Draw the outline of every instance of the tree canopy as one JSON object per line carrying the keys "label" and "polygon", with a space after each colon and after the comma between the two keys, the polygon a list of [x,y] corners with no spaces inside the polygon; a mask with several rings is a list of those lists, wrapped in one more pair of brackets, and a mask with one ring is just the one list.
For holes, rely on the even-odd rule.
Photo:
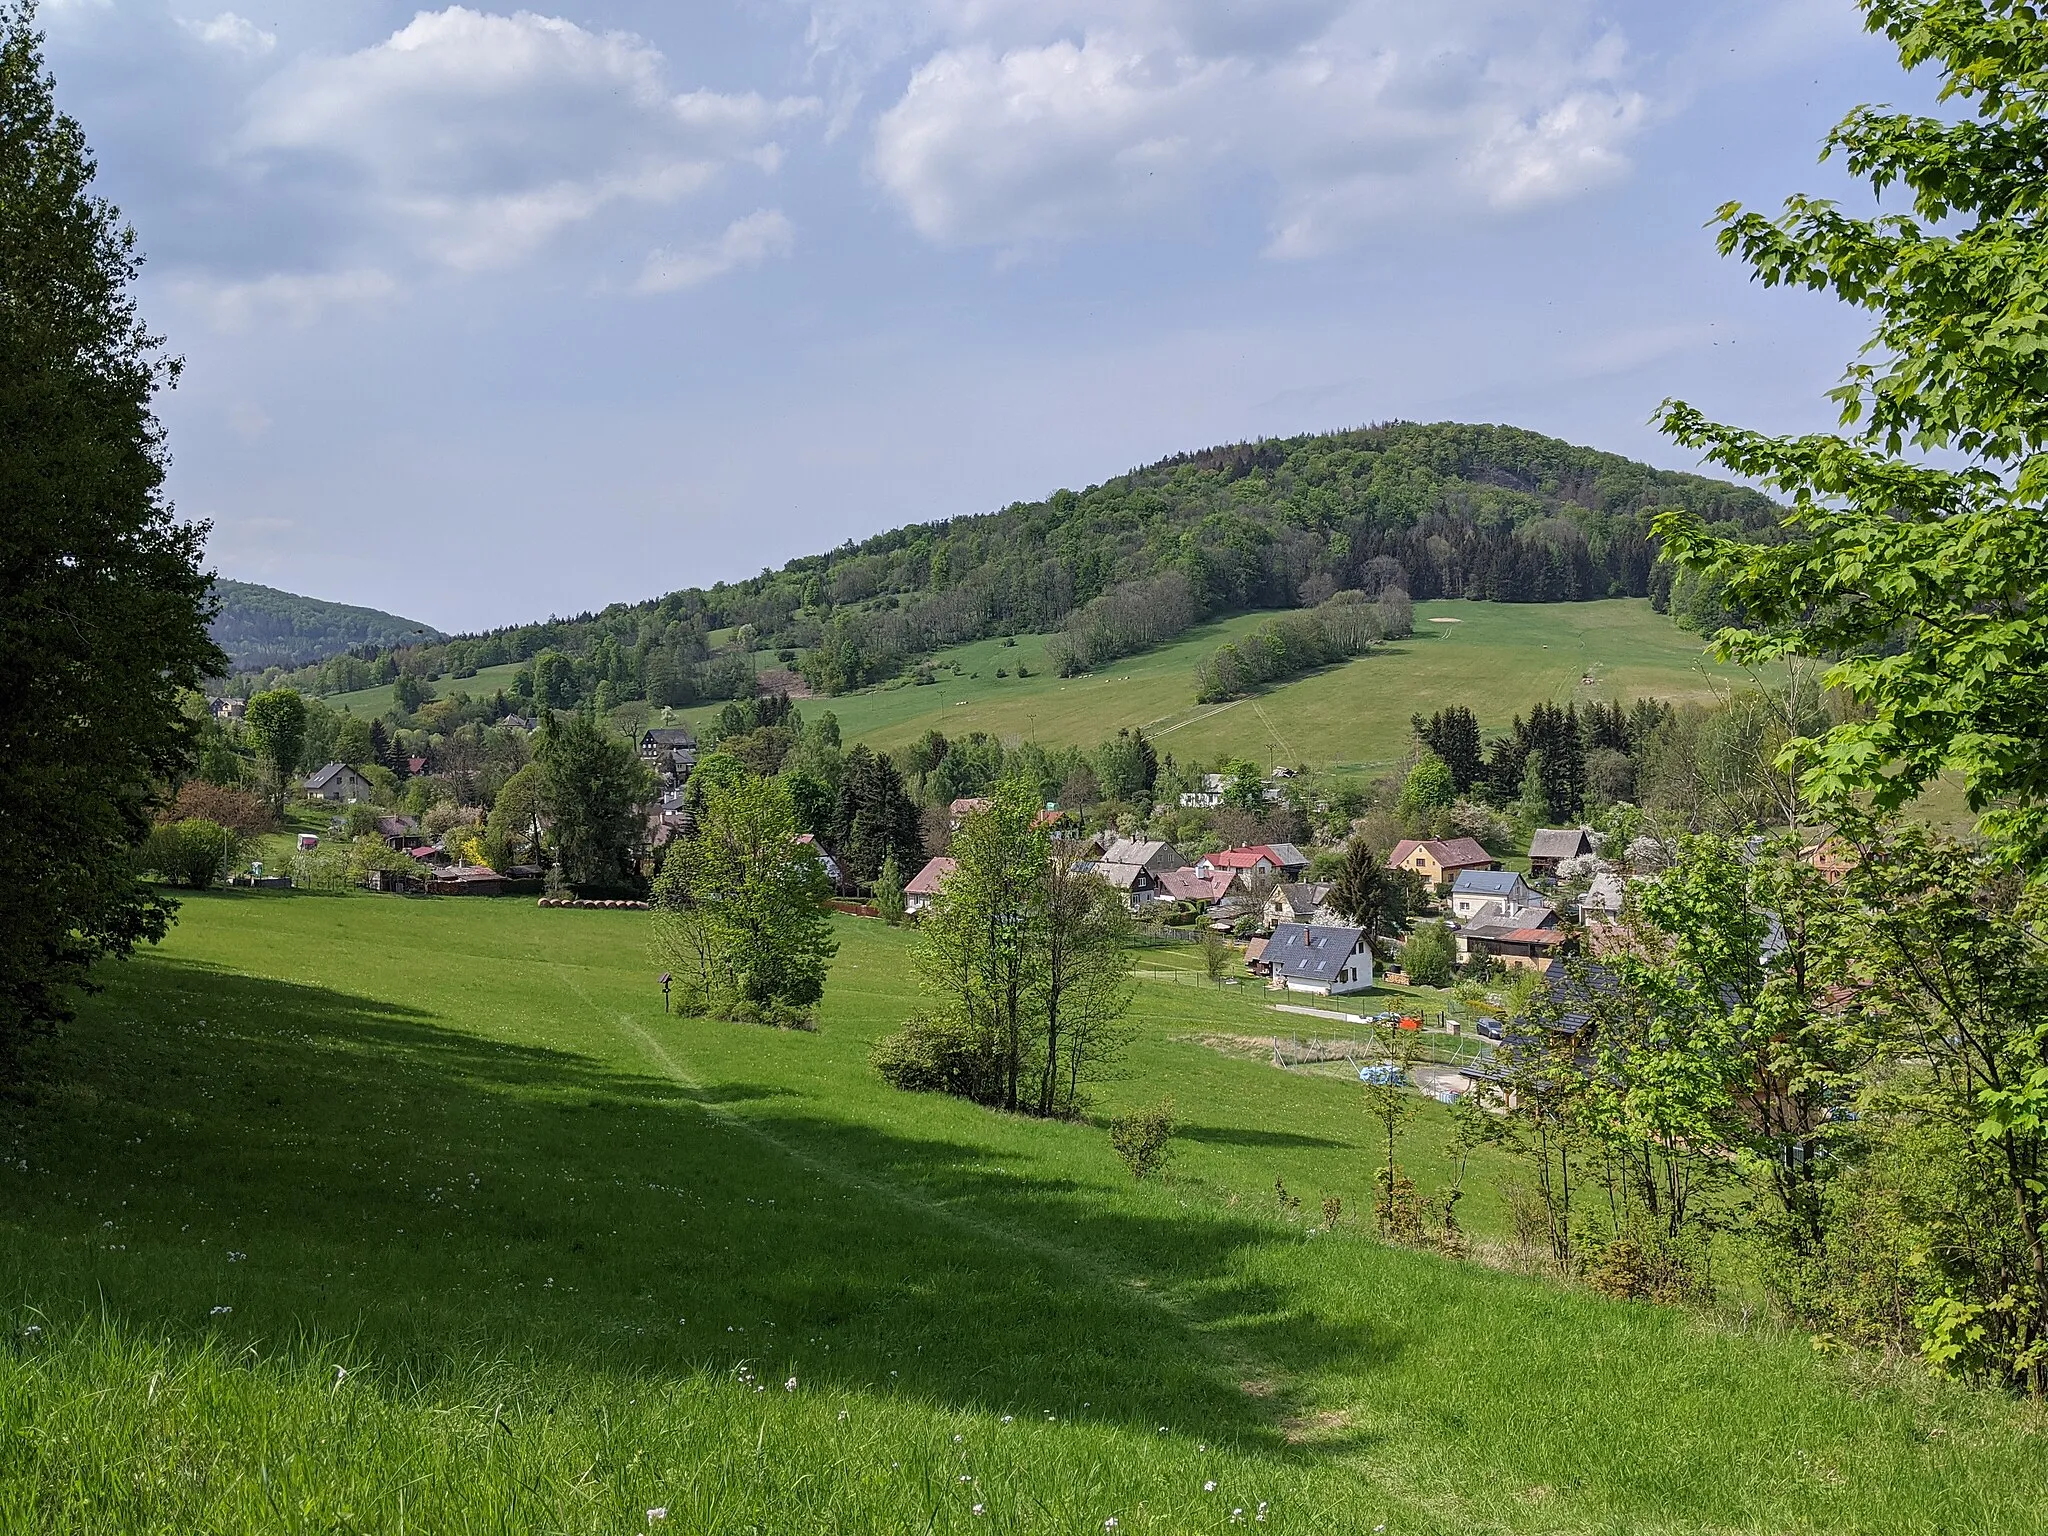
{"label": "tree canopy", "polygon": [[167,456],[153,397],[176,376],[176,365],[138,317],[131,290],[140,262],[134,233],[91,187],[96,168],[79,125],[57,109],[29,5],[0,3],[0,1050],[25,1027],[62,1014],[65,988],[83,980],[91,962],[163,935],[171,906],[136,882],[133,865],[158,797],[189,757],[196,725],[180,707],[181,695],[226,665],[206,633],[209,582],[199,566],[205,527],[177,522],[162,493]]}
{"label": "tree canopy", "polygon": [[1720,210],[1720,249],[1745,261],[1761,283],[1825,291],[1874,315],[1871,339],[1833,394],[1841,409],[1840,432],[1780,438],[1715,422],[1683,401],[1666,402],[1661,423],[1677,441],[1789,498],[1788,541],[1759,545],[1725,538],[1696,511],[1670,511],[1656,523],[1669,551],[1718,581],[1744,620],[1717,637],[1722,654],[1754,663],[1798,653],[1836,658],[1827,680],[1857,702],[1856,717],[1788,748],[1807,792],[1821,806],[1903,806],[1945,770],[1959,773],[1985,830],[2009,856],[2038,868],[2048,849],[2048,345],[2048,183],[2040,174],[2048,124],[2048,28],[2023,0],[1862,0],[1868,27],[1891,40],[1907,68],[1930,67],[1941,77],[1940,100],[1968,109],[1953,119],[1858,106],[1828,135],[1825,148],[1880,195],[1903,189],[1911,211],[1861,219],[1824,200],[1794,195],[1774,218],[1732,203]]}

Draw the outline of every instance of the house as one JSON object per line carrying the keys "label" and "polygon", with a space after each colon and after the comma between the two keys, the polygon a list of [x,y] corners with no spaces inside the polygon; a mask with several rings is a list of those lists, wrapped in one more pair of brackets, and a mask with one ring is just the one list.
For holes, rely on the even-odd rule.
{"label": "house", "polygon": [[302,787],[308,798],[329,803],[349,803],[368,802],[373,796],[373,786],[357,770],[337,761],[328,763],[304,780]]}
{"label": "house", "polygon": [[1270,969],[1268,984],[1270,988],[1335,996],[1369,989],[1374,983],[1374,964],[1364,929],[1284,923],[1277,927],[1260,955],[1261,962]]}
{"label": "house", "polygon": [[211,715],[215,720],[242,720],[246,715],[246,701],[238,698],[216,698],[208,701]]}
{"label": "house", "polygon": [[[1195,788],[1185,792],[1179,798],[1180,807],[1190,809],[1215,809],[1222,806],[1231,780],[1229,775],[1211,773],[1202,775]],[[1282,797],[1281,790],[1276,784],[1269,782],[1262,786],[1261,795],[1266,803],[1277,803]],[[1292,770],[1274,769],[1273,778],[1292,777]]]}
{"label": "house", "polygon": [[1123,893],[1134,912],[1151,903],[1172,899],[1161,890],[1161,877],[1170,872],[1187,869],[1189,863],[1172,844],[1156,840],[1120,839],[1105,848],[1100,858],[1085,865],[1086,869]]}
{"label": "house", "polygon": [[407,777],[417,777],[427,772],[429,761],[425,756],[410,756],[405,760]]}
{"label": "house", "polygon": [[1197,861],[1196,868],[1205,873],[1221,870],[1235,870],[1245,879],[1260,875],[1287,881],[1295,880],[1308,869],[1309,861],[1293,844],[1282,843],[1239,847],[1204,855]]}
{"label": "house", "polygon": [[1162,900],[1190,903],[1204,910],[1209,909],[1229,893],[1237,877],[1235,871],[1225,870],[1203,874],[1198,866],[1163,870],[1158,873],[1156,888]]}
{"label": "house", "polygon": [[1264,959],[1264,953],[1269,941],[1264,937],[1256,937],[1247,942],[1244,952],[1244,963],[1248,972],[1260,976],[1270,975],[1270,969]]}
{"label": "house", "polygon": [[1538,878],[1554,879],[1558,877],[1559,865],[1566,860],[1585,856],[1594,852],[1590,833],[1584,828],[1568,829],[1538,829],[1533,833],[1528,853],[1531,875]]}
{"label": "house", "polygon": [[1800,850],[1800,860],[1813,868],[1829,883],[1838,884],[1860,863],[1854,848],[1841,838],[1832,836]]}
{"label": "house", "polygon": [[968,816],[990,809],[991,802],[986,797],[960,797],[952,801],[948,808],[949,824],[953,830],[957,830]]}
{"label": "house", "polygon": [[1331,887],[1329,883],[1292,882],[1276,887],[1266,900],[1263,910],[1265,926],[1272,929],[1283,923],[1331,925],[1337,921],[1336,915],[1326,903]]}
{"label": "house", "polygon": [[803,833],[796,838],[797,843],[812,850],[815,854],[833,886],[837,888],[841,879],[841,869],[835,858],[821,846],[817,844],[815,836],[809,833]]}
{"label": "house", "polygon": [[662,727],[645,729],[639,739],[639,754],[642,760],[666,782],[675,782],[687,777],[697,760],[698,746],[695,736],[688,729],[676,727]]}
{"label": "house", "polygon": [[1542,970],[1558,958],[1569,944],[1569,936],[1560,926],[1555,908],[1540,902],[1489,914],[1458,929],[1455,936],[1461,963],[1485,955],[1508,967]]}
{"label": "house", "polygon": [[1500,865],[1477,840],[1468,838],[1426,840],[1404,839],[1397,842],[1387,861],[1386,868],[1411,870],[1419,874],[1432,885],[1441,886],[1449,884],[1463,870],[1498,870]]}
{"label": "house", "polygon": [[949,857],[939,856],[931,859],[905,887],[906,909],[909,914],[917,914],[929,907],[938,896],[945,881],[957,867],[957,861]]}
{"label": "house", "polygon": [[396,851],[406,851],[429,844],[434,840],[422,831],[416,818],[404,815],[388,815],[379,818],[376,823],[377,833],[388,846]]}
{"label": "house", "polygon": [[1466,869],[1459,872],[1452,885],[1450,904],[1453,917],[1461,923],[1488,915],[1499,915],[1511,909],[1536,904],[1540,899],[1537,893],[1527,885],[1519,874],[1513,872]]}

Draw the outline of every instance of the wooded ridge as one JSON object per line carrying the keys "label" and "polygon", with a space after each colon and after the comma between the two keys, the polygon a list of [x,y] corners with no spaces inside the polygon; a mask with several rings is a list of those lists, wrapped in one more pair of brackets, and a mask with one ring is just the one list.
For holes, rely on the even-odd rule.
{"label": "wooded ridge", "polygon": [[[1666,602],[1671,584],[1649,527],[1653,511],[1676,507],[1741,537],[1769,537],[1779,513],[1768,497],[1721,481],[1659,469],[1512,426],[1393,423],[1346,431],[1237,444],[1174,456],[1092,487],[984,514],[898,528],[736,583],[680,590],[656,600],[401,649],[383,670],[456,675],[557,650],[573,659],[589,691],[604,683],[610,698],[679,705],[751,693],[757,654],[768,651],[820,693],[838,693],[890,678],[941,647],[1004,634],[1062,630],[1061,665],[1079,670],[1160,640],[1217,612],[1319,605],[1337,592],[1404,586],[1412,596],[1541,603],[1629,595]],[[321,673],[287,679],[314,692],[362,687],[372,677]]]}

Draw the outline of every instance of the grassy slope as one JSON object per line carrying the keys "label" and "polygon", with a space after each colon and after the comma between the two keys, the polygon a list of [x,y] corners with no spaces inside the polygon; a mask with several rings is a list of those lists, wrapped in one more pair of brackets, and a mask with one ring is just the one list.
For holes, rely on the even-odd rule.
{"label": "grassy slope", "polygon": [[[51,1081],[0,1150],[0,1304],[13,1348],[0,1352],[0,1528],[60,1531],[632,1531],[665,1506],[668,1530],[1104,1530],[1208,1531],[1269,1501],[1268,1529],[1325,1532],[2023,1531],[2037,1529],[2048,1447],[2025,1411],[1916,1380],[1846,1370],[1789,1341],[1381,1247],[1347,1227],[1316,1238],[1274,1214],[1271,1182],[1356,1203],[1372,1172],[1354,1088],[1220,1055],[1175,1037],[1272,1020],[1241,992],[1148,985],[1121,1102],[1174,1092],[1192,1126],[1174,1183],[1133,1188],[1094,1127],[1029,1123],[883,1088],[864,1067],[865,1044],[911,1006],[900,936],[850,920],[818,1034],[662,1019],[638,916],[503,903],[251,894],[192,899],[166,951],[119,968],[39,1066]],[[1419,1163],[1441,1126],[1425,1118],[1413,1137]]]}
{"label": "grassy slope", "polygon": [[[952,735],[977,727],[1008,739],[1092,745],[1124,725],[1142,725],[1178,756],[1203,758],[1225,750],[1261,761],[1308,761],[1364,770],[1394,764],[1409,747],[1411,714],[1460,702],[1472,707],[1485,727],[1503,727],[1535,702],[1655,696],[1695,700],[1739,681],[1739,674],[1703,661],[1700,641],[1651,611],[1646,601],[1626,600],[1524,606],[1447,600],[1416,606],[1416,637],[1232,705],[1195,706],[1194,670],[1222,641],[1242,637],[1272,615],[1252,614],[1208,625],[1179,640],[1084,677],[1060,680],[1045,662],[1044,637],[1021,637],[1015,647],[982,641],[941,654],[964,675],[943,672],[936,686],[875,689],[805,707],[834,709],[846,737],[889,748],[935,728]],[[1019,661],[1034,674],[1023,681],[1013,676]],[[715,709],[683,712],[695,722]]]}

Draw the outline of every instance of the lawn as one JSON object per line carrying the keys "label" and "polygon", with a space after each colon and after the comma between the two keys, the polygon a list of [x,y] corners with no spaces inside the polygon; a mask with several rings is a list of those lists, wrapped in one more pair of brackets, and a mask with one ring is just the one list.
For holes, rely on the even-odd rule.
{"label": "lawn", "polygon": [[[845,737],[889,749],[935,728],[950,735],[977,728],[1011,740],[1092,745],[1126,725],[1139,725],[1184,760],[1228,753],[1263,762],[1309,762],[1357,772],[1391,768],[1410,747],[1412,715],[1460,702],[1473,709],[1486,729],[1503,728],[1534,703],[1657,697],[1704,700],[1743,681],[1740,672],[1705,661],[1701,642],[1637,599],[1572,604],[1512,605],[1455,600],[1417,604],[1415,637],[1244,700],[1221,705],[1195,705],[1194,669],[1224,641],[1240,638],[1273,616],[1257,612],[1202,626],[1178,640],[1078,678],[1058,679],[1046,659],[1043,635],[977,642],[939,654],[937,684],[880,687],[803,706],[835,711]],[[679,712],[699,724],[715,709]]]}
{"label": "lawn", "polygon": [[[1187,1038],[1275,1027],[1247,989],[1145,982],[1128,1067],[1101,1107],[1174,1095],[1188,1126],[1171,1180],[1134,1186],[1094,1124],[1041,1124],[886,1089],[865,1066],[868,1043],[913,1007],[901,935],[851,918],[815,1033],[663,1018],[640,915],[474,900],[225,892],[191,899],[164,949],[107,971],[76,1024],[31,1056],[32,1092],[0,1105],[0,1529],[53,1532],[1209,1531],[1238,1524],[1301,1532],[1968,1532],[2038,1531],[2048,1455],[2038,1414],[1899,1370],[1822,1359],[1804,1341],[1380,1246],[1355,1217],[1373,1169],[1356,1084],[1277,1069]],[[1413,1123],[1411,1156],[1426,1186],[1441,1178],[1442,1120],[1432,1105]],[[1327,1194],[1346,1205],[1336,1231],[1311,1234]],[[1299,1216],[1277,1207],[1275,1179],[1302,1202]]]}

